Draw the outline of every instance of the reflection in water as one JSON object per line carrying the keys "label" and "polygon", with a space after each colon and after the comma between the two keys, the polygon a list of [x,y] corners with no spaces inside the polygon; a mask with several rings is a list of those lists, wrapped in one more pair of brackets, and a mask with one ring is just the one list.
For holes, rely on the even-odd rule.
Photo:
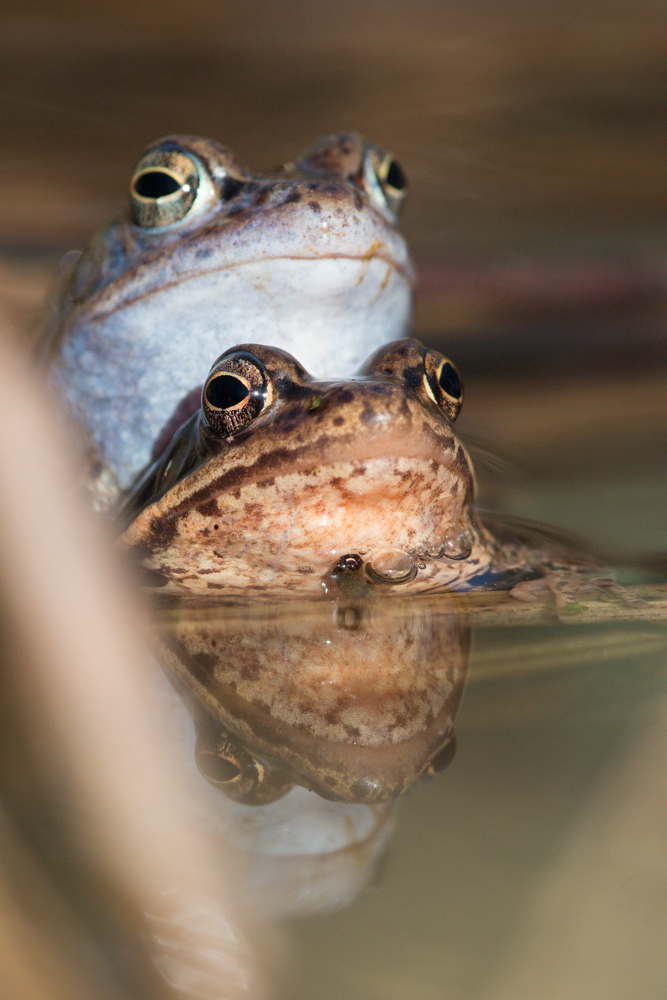
{"label": "reflection in water", "polygon": [[291,606],[286,613],[278,608],[258,619],[257,613],[217,608],[173,614],[159,633],[157,644],[161,660],[195,700],[198,738],[196,753],[199,768],[207,779],[238,801],[259,805],[281,797],[293,784],[300,784],[326,798],[353,803],[388,802],[405,792],[421,777],[447,766],[453,751],[453,722],[463,689],[470,646],[470,623],[444,604],[438,611],[420,614],[419,605],[391,602],[389,610],[384,604]]}
{"label": "reflection in water", "polygon": [[471,624],[466,611],[456,613],[446,602],[438,605],[393,601],[362,605],[300,604],[271,608],[220,607],[171,609],[160,617],[155,629],[157,652],[179,691],[164,687],[175,733],[180,730],[181,765],[200,783],[194,764],[210,784],[210,814],[205,821],[246,856],[249,887],[263,913],[283,917],[330,910],[350,904],[367,884],[394,828],[395,799],[417,783],[445,768],[455,754],[453,723],[462,695],[470,648]]}
{"label": "reflection in water", "polygon": [[394,832],[396,803],[354,804],[328,801],[297,786],[280,800],[259,809],[232,802],[219,795],[213,812],[222,824],[220,830],[227,845],[237,848],[246,862],[244,887],[256,910],[265,917],[274,919],[329,912],[349,906],[369,884]]}

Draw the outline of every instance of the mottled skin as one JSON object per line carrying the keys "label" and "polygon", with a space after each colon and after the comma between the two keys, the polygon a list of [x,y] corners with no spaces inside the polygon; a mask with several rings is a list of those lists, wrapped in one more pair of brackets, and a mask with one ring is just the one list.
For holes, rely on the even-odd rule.
{"label": "mottled skin", "polygon": [[169,628],[162,627],[156,639],[159,657],[195,699],[198,732],[197,759],[203,774],[230,796],[255,805],[281,797],[295,782],[340,801],[373,803],[391,800],[409,789],[419,779],[443,769],[454,754],[453,723],[463,690],[470,647],[470,623],[449,609],[423,615],[401,602],[392,602],[391,610],[384,605],[346,607],[333,617],[321,606],[297,607],[256,625],[215,610],[181,617]]}
{"label": "mottled skin", "polygon": [[[201,383],[201,357],[213,357],[240,341],[270,342],[294,352],[321,377],[349,374],[379,345],[405,333],[411,318],[413,272],[405,244],[395,227],[406,183],[393,159],[354,134],[327,137],[283,169],[267,177],[241,167],[229,150],[212,140],[189,136],[170,136],[149,147],[133,176],[129,209],[99,232],[63,277],[53,297],[41,349],[61,393],[88,440],[92,468],[91,490],[98,507],[108,505],[150,459],[157,440],[183,421],[182,401]],[[147,163],[164,179],[174,163],[189,163],[193,180],[166,198],[147,199],[136,194]],[[145,212],[196,189],[197,196],[182,218],[170,221]]]}
{"label": "mottled skin", "polygon": [[[204,407],[185,423],[159,461],[137,483],[126,504],[123,543],[142,562],[165,593],[203,597],[278,599],[334,593],[363,596],[373,590],[417,593],[442,588],[463,589],[496,582],[506,586],[535,574],[535,552],[515,540],[497,541],[478,519],[474,507],[475,484],[470,460],[448,416],[428,392],[426,368],[441,357],[414,340],[401,340],[377,352],[354,379],[334,382],[314,381],[294,359],[275,349],[246,344],[221,357],[214,372],[242,353],[254,356],[265,372],[270,400],[250,425],[228,436],[211,429]],[[411,572],[388,577],[386,567],[412,567]]]}

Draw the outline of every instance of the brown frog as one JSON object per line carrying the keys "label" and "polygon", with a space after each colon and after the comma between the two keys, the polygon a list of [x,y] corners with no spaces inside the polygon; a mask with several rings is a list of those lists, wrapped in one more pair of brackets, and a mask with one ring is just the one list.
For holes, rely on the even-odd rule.
{"label": "brown frog", "polygon": [[613,581],[600,579],[600,566],[506,530],[487,527],[475,510],[475,483],[471,461],[453,426],[462,402],[461,380],[451,361],[413,339],[403,339],[378,350],[351,380],[315,381],[294,358],[275,348],[245,344],[223,354],[212,368],[203,388],[201,409],[183,425],[159,460],[137,482],[126,503],[123,541],[167,594],[214,598],[277,599],[334,594],[363,597],[376,592],[414,593],[519,585],[515,596],[531,598],[535,578],[555,591],[560,604],[572,603],[583,585],[613,590]]}

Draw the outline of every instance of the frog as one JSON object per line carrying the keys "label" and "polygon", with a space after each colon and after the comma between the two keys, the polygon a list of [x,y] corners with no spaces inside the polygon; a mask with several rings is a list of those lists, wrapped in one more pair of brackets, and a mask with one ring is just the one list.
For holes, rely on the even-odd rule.
{"label": "frog", "polygon": [[321,377],[351,374],[371,350],[410,331],[415,267],[396,224],[408,191],[405,176],[395,157],[353,132],[326,136],[281,168],[265,175],[242,166],[230,149],[214,140],[188,135],[170,135],[148,146],[132,172],[127,210],[101,229],[66,269],[48,307],[38,353],[83,436],[86,459],[86,487],[94,506],[107,511],[150,459],[159,453],[188,414],[198,407],[201,386],[200,357],[213,357],[242,340],[253,339],[295,352]]}
{"label": "frog", "polygon": [[153,588],[170,597],[278,601],[298,597],[365,600],[377,593],[421,594],[506,588],[519,599],[534,600],[540,588],[552,592],[559,608],[576,606],[578,592],[591,587],[605,597],[623,593],[597,560],[486,517],[477,510],[475,476],[471,459],[454,426],[463,401],[463,383],[452,360],[412,338],[403,338],[376,350],[352,379],[316,380],[286,351],[247,343],[222,354],[205,380],[199,410],[182,425],[161,457],[140,476],[128,494],[120,514],[121,548],[140,566]]}

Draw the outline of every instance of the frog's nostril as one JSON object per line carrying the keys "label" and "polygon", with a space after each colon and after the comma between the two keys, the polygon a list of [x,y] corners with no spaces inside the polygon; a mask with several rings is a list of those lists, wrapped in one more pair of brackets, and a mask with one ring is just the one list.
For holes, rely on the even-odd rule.
{"label": "frog's nostril", "polygon": [[334,572],[341,572],[345,571],[350,572],[356,572],[362,567],[363,561],[358,554],[348,554],[341,557],[336,565]]}

